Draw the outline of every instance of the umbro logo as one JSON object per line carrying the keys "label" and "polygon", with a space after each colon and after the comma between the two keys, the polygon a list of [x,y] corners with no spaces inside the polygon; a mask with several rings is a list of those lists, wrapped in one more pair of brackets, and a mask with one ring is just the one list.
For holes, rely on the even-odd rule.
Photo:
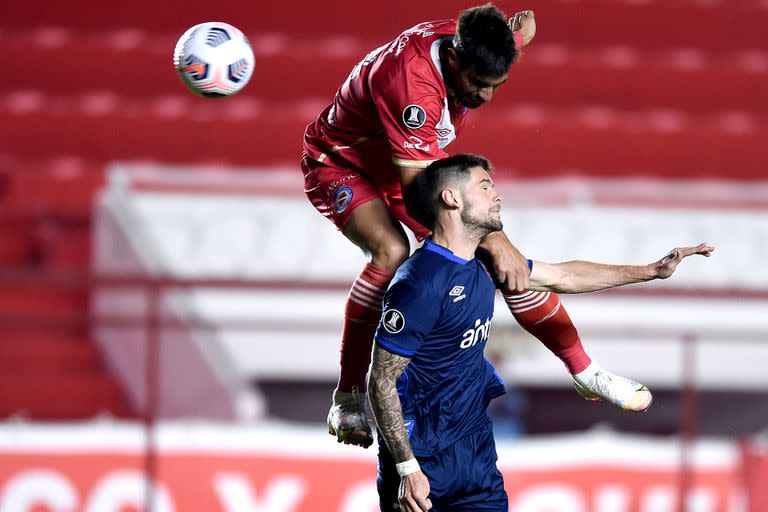
{"label": "umbro logo", "polygon": [[455,303],[466,298],[467,296],[468,295],[463,293],[464,289],[464,286],[454,286],[449,293],[449,296],[454,297],[453,302]]}

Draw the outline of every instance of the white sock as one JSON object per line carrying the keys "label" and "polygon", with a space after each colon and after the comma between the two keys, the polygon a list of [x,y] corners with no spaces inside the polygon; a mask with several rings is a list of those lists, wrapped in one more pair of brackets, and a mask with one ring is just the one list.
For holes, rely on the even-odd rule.
{"label": "white sock", "polygon": [[573,375],[573,379],[582,384],[589,382],[601,368],[594,362],[591,362],[585,369],[578,373]]}

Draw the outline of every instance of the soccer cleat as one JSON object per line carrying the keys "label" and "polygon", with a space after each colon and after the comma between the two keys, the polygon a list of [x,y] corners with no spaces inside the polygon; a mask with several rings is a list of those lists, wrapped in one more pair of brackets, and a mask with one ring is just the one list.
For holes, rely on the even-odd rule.
{"label": "soccer cleat", "polygon": [[614,404],[625,411],[636,412],[644,412],[651,406],[653,399],[652,395],[646,386],[598,367],[593,363],[584,371],[572,376],[576,390],[586,399],[592,401],[603,400]]}
{"label": "soccer cleat", "polygon": [[369,423],[365,405],[366,401],[366,395],[359,392],[357,386],[353,386],[352,392],[335,391],[333,397],[333,404],[328,414],[327,422],[329,434],[336,436],[339,443],[358,445],[367,448],[373,443],[372,431]]}

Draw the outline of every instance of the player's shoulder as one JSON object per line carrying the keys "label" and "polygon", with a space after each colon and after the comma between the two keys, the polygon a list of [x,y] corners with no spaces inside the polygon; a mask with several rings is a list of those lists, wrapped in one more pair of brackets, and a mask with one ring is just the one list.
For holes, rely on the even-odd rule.
{"label": "player's shoulder", "polygon": [[393,283],[398,282],[405,282],[421,287],[426,283],[430,281],[430,275],[425,271],[434,265],[433,257],[425,251],[418,249],[398,268],[393,279]]}
{"label": "player's shoulder", "polygon": [[439,85],[442,81],[435,62],[435,54],[437,45],[446,38],[450,37],[454,34],[456,25],[455,20],[440,20],[420,23],[404,31],[396,37],[382,54],[380,61],[376,66],[372,76],[386,83],[397,83],[397,76],[407,77],[418,76],[420,83],[429,83],[428,77],[433,77],[434,85]]}
{"label": "player's shoulder", "polygon": [[419,249],[406,261],[409,274],[412,280],[427,283],[434,293],[442,295],[443,290],[454,277],[467,271],[469,262],[457,257],[445,248],[427,242],[424,247]]}
{"label": "player's shoulder", "polygon": [[415,251],[397,270],[389,288],[396,288],[400,290],[407,290],[411,293],[424,297],[437,293],[436,285],[440,280],[440,276],[446,271],[443,267],[443,258],[430,251],[420,248]]}
{"label": "player's shoulder", "polygon": [[455,34],[456,26],[455,20],[446,20],[430,21],[420,23],[403,31],[394,41],[392,49],[395,56],[402,56],[409,58],[415,55],[423,56],[427,55],[432,51],[432,47],[435,42],[439,42]]}

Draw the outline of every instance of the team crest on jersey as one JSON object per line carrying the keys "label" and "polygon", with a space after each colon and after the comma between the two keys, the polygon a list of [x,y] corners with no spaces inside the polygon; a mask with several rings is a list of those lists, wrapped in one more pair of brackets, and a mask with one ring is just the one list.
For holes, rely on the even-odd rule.
{"label": "team crest on jersey", "polygon": [[342,186],[336,190],[334,194],[334,198],[333,202],[336,213],[341,213],[348,207],[352,200],[353,196],[353,192],[351,188],[347,186]]}
{"label": "team crest on jersey", "polygon": [[405,107],[402,117],[403,122],[409,129],[417,129],[424,125],[426,121],[426,112],[420,105],[412,104]]}
{"label": "team crest on jersey", "polygon": [[405,325],[405,321],[404,317],[401,312],[395,309],[387,309],[383,314],[383,326],[386,331],[392,334],[396,334],[402,331]]}

